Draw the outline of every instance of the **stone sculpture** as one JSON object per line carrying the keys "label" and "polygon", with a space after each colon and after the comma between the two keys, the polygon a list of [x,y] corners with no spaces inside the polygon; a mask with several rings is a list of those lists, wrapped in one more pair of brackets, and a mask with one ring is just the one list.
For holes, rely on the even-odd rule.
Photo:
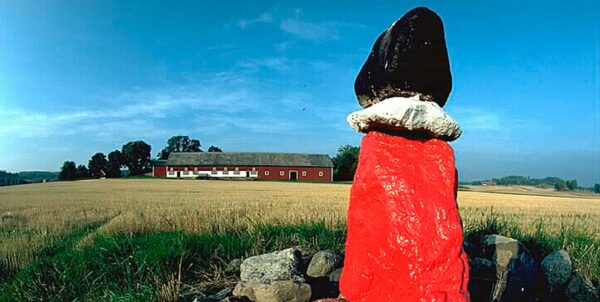
{"label": "stone sculpture", "polygon": [[366,134],[362,140],[358,166],[352,187],[348,212],[348,233],[344,266],[340,282],[341,295],[349,302],[422,301],[469,301],[468,286],[468,260],[462,248],[463,236],[462,226],[456,202],[457,176],[453,151],[447,142],[457,139],[461,134],[460,126],[440,108],[445,104],[451,89],[451,77],[442,22],[439,16],[427,8],[415,8],[391,25],[377,40],[355,83],[355,89],[359,102],[365,109],[349,115],[348,122],[355,129]]}

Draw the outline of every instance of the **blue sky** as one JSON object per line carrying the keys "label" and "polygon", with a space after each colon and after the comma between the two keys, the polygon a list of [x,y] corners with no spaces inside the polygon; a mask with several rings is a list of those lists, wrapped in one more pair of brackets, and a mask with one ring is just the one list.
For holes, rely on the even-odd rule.
{"label": "blue sky", "polygon": [[563,1],[464,1],[305,1],[289,4],[261,1],[56,1],[0,0],[0,168],[11,171],[32,170],[57,170],[65,159],[85,164],[94,152],[109,152],[132,140],[142,139],[152,145],[154,156],[172,135],[187,135],[200,139],[205,148],[214,144],[228,151],[269,151],[327,153],[333,156],[340,145],[358,145],[361,137],[346,124],[345,115],[360,108],[353,93],[353,81],[377,36],[405,12],[417,6],[428,6],[443,18],[453,77],[453,90],[445,109],[462,124],[464,135],[453,144],[462,181],[507,175],[576,177],[583,186],[600,182],[600,6],[598,1],[581,1],[576,5]]}

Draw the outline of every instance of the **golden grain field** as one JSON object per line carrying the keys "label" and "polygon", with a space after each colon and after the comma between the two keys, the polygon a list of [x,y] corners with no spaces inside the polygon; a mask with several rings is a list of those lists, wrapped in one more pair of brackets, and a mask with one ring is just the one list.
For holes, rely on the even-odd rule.
{"label": "golden grain field", "polygon": [[[180,231],[199,233],[237,228],[246,229],[261,223],[292,223],[320,221],[330,224],[344,222],[350,185],[346,184],[325,184],[303,183],[178,180],[150,179],[125,179],[121,180],[98,180],[36,184],[0,188],[0,260],[6,266],[18,269],[30,262],[38,250],[77,227],[88,224],[98,224],[96,232],[81,240],[78,245],[89,244],[96,234],[133,234],[152,231]],[[489,220],[491,210],[500,218],[513,224],[516,230],[525,234],[533,234],[542,227],[548,234],[557,236],[569,229],[581,230],[600,240],[600,198],[589,195],[540,196],[525,194],[518,190],[505,192],[459,191],[459,205],[466,230],[481,225],[482,221]],[[600,246],[592,245],[587,253],[600,256]]]}

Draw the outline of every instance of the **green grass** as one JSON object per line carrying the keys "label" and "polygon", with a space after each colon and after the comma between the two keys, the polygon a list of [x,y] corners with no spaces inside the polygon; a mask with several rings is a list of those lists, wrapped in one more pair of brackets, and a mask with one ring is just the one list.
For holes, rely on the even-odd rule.
{"label": "green grass", "polygon": [[[0,301],[30,301],[42,299],[48,301],[170,301],[194,288],[207,292],[215,292],[223,286],[231,286],[236,272],[227,272],[226,265],[231,260],[299,245],[308,252],[324,249],[343,250],[345,238],[345,226],[341,224],[331,227],[321,223],[295,225],[258,225],[248,230],[240,231],[228,230],[200,235],[193,235],[180,232],[170,232],[111,236],[98,236],[90,243],[80,248],[75,247],[78,241],[93,230],[95,226],[75,229],[71,234],[65,235],[25,268],[5,278],[0,285]],[[522,241],[538,260],[554,250],[565,248],[573,254],[574,258],[593,264],[586,271],[587,276],[596,276],[594,281],[598,283],[600,244],[592,235],[570,230],[567,225],[559,237],[549,236],[542,224],[534,235],[524,235],[513,222],[491,212],[485,221],[465,231],[466,239],[475,240],[486,234],[499,233]]]}
{"label": "green grass", "polygon": [[[536,261],[541,262],[545,256],[554,251],[561,250],[565,250],[569,252],[571,258],[574,262],[575,267],[585,276],[589,278],[597,287],[600,282],[600,242],[595,235],[593,230],[589,229],[582,229],[581,226],[575,226],[575,222],[573,219],[572,224],[563,223],[557,235],[549,235],[557,232],[552,232],[548,228],[543,218],[539,218],[538,222],[533,233],[529,232],[523,232],[519,226],[518,217],[510,218],[503,216],[491,209],[487,214],[486,219],[479,224],[473,225],[464,231],[466,240],[475,241],[484,236],[490,234],[498,234],[519,240],[527,249]],[[566,218],[562,221],[569,221]]]}
{"label": "green grass", "polygon": [[227,263],[233,259],[268,252],[293,246],[301,246],[310,251],[322,249],[341,249],[345,236],[343,226],[331,229],[320,223],[290,226],[259,226],[248,232],[229,232],[218,234],[191,235],[178,232],[168,233],[143,234],[132,236],[96,237],[93,243],[80,249],[74,248],[74,243],[84,235],[78,232],[64,238],[61,252],[47,253],[44,258],[33,262],[0,285],[0,301],[33,301],[41,298],[45,301],[149,301],[160,300],[166,285],[172,280],[178,280],[184,284],[200,287],[210,292],[219,290],[213,279],[224,279],[236,277],[223,272]]}

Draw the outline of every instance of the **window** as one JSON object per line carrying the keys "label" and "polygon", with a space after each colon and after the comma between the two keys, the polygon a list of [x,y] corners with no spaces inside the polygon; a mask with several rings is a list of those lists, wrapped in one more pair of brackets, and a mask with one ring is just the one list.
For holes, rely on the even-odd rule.
{"label": "window", "polygon": [[240,171],[236,171],[238,170],[234,171],[234,173],[232,174],[236,175],[240,175]]}
{"label": "window", "polygon": [[280,176],[284,176],[285,174],[285,172],[284,171],[280,171]]}
{"label": "window", "polygon": [[229,175],[229,172],[226,170],[224,170],[223,173],[223,175]]}
{"label": "window", "polygon": [[307,174],[307,172],[306,171],[302,171],[302,176],[306,176]]}
{"label": "window", "polygon": [[319,173],[319,176],[323,176],[324,174],[321,170]]}
{"label": "window", "polygon": [[269,175],[269,171],[265,171],[264,175],[265,173],[265,176],[267,176]]}
{"label": "window", "polygon": [[251,170],[250,175],[256,175],[259,173],[256,171],[252,171]]}
{"label": "window", "polygon": [[211,172],[212,175],[216,175],[217,173],[217,171],[213,169]]}

